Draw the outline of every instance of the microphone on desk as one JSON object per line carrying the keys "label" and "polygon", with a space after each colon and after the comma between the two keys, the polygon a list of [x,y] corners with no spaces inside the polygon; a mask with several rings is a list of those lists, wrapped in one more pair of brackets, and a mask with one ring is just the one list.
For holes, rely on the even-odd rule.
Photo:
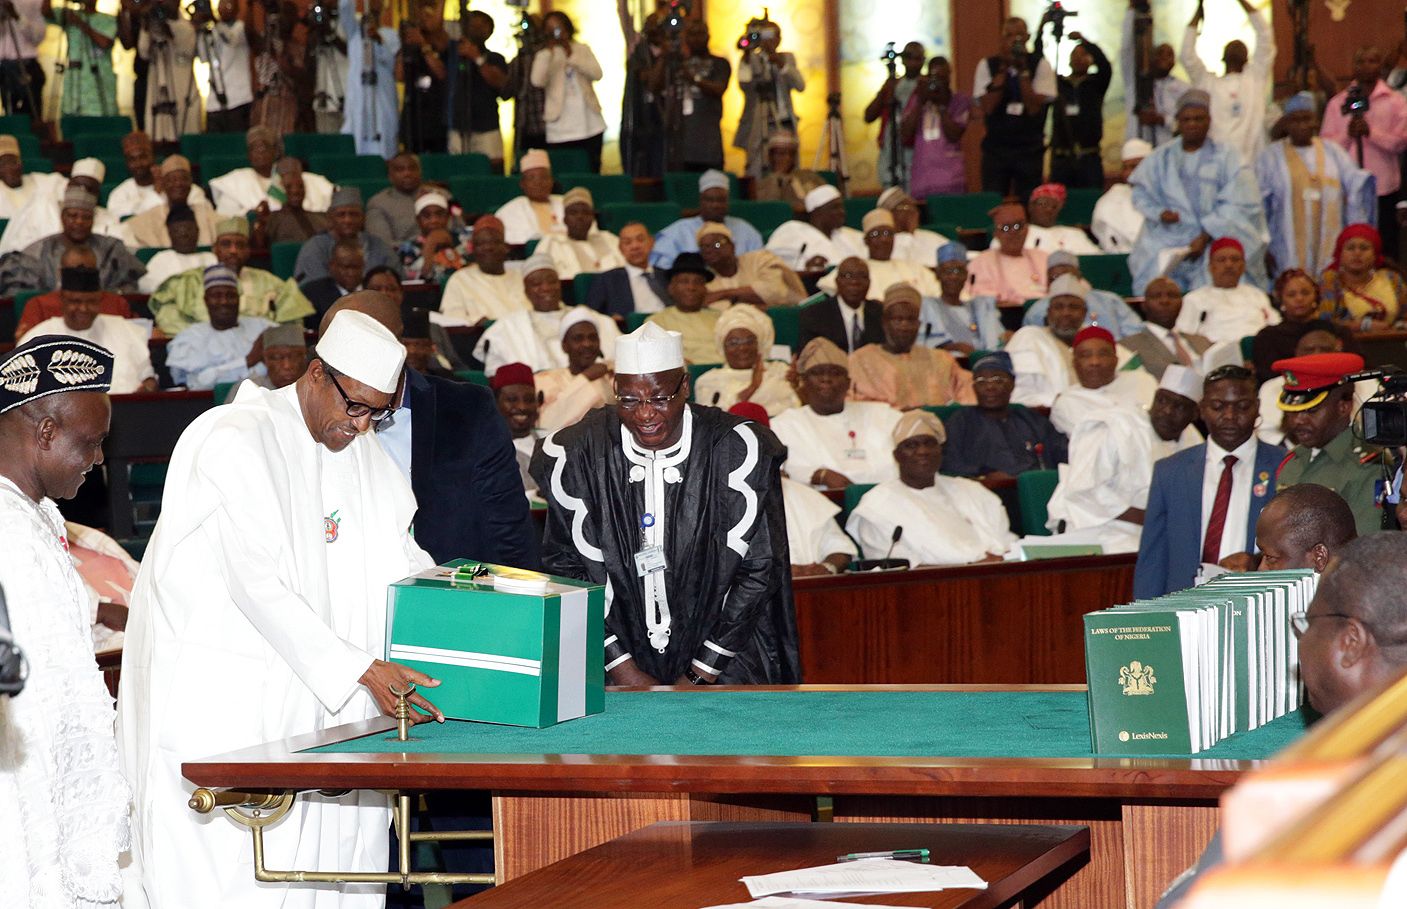
{"label": "microphone on desk", "polygon": [[897,525],[892,534],[891,543],[884,558],[884,562],[888,562],[896,545],[900,540],[903,534],[903,529],[902,525]]}
{"label": "microphone on desk", "polygon": [[10,623],[3,588],[0,588],[0,696],[16,696],[24,689],[28,668],[24,654],[12,637]]}
{"label": "microphone on desk", "polygon": [[719,392],[715,392],[710,403],[714,407],[718,406],[721,396],[721,391]]}

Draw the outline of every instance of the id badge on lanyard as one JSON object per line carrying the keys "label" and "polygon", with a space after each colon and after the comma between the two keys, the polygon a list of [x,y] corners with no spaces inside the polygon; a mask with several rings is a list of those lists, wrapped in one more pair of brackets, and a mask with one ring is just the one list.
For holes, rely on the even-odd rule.
{"label": "id badge on lanyard", "polygon": [[665,570],[667,566],[667,559],[663,547],[659,545],[647,545],[646,530],[656,524],[653,514],[647,512],[642,517],[640,522],[641,530],[641,541],[642,549],[635,554],[634,558],[637,575],[642,578],[651,573]]}
{"label": "id badge on lanyard", "polygon": [[867,451],[858,445],[856,433],[851,429],[848,433],[850,446],[845,452],[845,457],[849,460],[865,460],[867,457]]}

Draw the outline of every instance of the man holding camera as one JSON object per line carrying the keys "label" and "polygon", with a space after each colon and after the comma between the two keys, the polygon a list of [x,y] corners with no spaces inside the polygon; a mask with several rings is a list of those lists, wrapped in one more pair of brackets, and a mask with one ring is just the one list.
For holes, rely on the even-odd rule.
{"label": "man holding camera", "polygon": [[1354,80],[1347,88],[1330,99],[1325,111],[1320,134],[1323,139],[1343,147],[1359,166],[1373,174],[1376,180],[1378,197],[1378,225],[1385,249],[1395,254],[1398,248],[1398,228],[1395,206],[1401,195],[1401,154],[1407,147],[1407,100],[1390,88],[1382,78],[1384,55],[1377,47],[1363,46],[1355,52],[1353,63]]}
{"label": "man holding camera", "polygon": [[1046,107],[1057,94],[1055,75],[1048,61],[1026,50],[1030,32],[1024,20],[1012,16],[1003,25],[1000,49],[996,54],[979,62],[974,78],[974,92],[986,122],[986,134],[982,142],[982,190],[1025,198],[1041,181]]}
{"label": "man holding camera", "polygon": [[189,21],[180,19],[180,0],[123,0],[123,11],[127,16],[119,15],[119,36],[126,45],[131,32],[136,31],[136,49],[139,58],[146,62],[148,69],[144,119],[146,130],[155,143],[177,142],[182,134],[199,132],[201,119],[200,98],[195,88],[193,66],[196,53],[195,29]]}
{"label": "man holding camera", "polygon": [[[877,174],[882,187],[905,186],[911,166],[914,152],[912,142],[898,144],[893,132],[895,115],[902,116],[909,101],[920,84],[926,57],[924,46],[915,40],[905,44],[900,58],[903,65],[903,75],[896,74],[893,44],[889,45],[883,59],[890,73],[884,84],[865,110],[864,119],[867,124],[877,120],[881,121]],[[894,155],[895,145],[899,145],[902,161],[896,164]]]}
{"label": "man holding camera", "polygon": [[805,82],[793,54],[778,51],[782,34],[779,25],[768,18],[750,20],[746,35],[738,42],[743,55],[738,68],[738,82],[744,97],[744,106],[734,141],[734,146],[745,150],[747,158],[746,173],[755,177],[765,175],[767,169],[766,154],[767,139],[776,129],[797,133],[797,119],[793,106],[792,93],[805,90]]}
{"label": "man holding camera", "polygon": [[721,128],[723,109],[722,97],[731,77],[731,65],[727,60],[711,53],[709,46],[710,34],[707,24],[702,19],[689,19],[678,38],[667,37],[663,50],[645,76],[645,83],[657,97],[663,99],[667,141],[673,145],[666,155],[667,169],[697,172],[724,168],[724,155]]}

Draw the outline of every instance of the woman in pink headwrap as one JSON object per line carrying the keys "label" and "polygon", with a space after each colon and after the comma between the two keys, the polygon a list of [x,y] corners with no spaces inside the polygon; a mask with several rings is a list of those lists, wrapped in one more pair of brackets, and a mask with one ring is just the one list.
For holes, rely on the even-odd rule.
{"label": "woman in pink headwrap", "polygon": [[1407,284],[1396,270],[1384,267],[1381,236],[1375,228],[1367,224],[1353,224],[1344,229],[1337,239],[1334,256],[1321,278],[1321,307],[1335,322],[1358,331],[1388,330],[1401,322],[1407,295]]}

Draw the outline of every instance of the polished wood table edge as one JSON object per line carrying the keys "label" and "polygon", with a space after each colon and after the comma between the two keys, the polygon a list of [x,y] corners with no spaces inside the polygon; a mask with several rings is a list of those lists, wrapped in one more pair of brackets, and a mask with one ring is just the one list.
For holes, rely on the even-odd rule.
{"label": "polished wood table edge", "polygon": [[[1085,825],[1062,825],[1039,825],[1054,830],[1070,831],[1070,835],[1034,861],[1028,863],[1015,872],[998,881],[988,883],[988,888],[977,898],[973,900],[974,906],[984,903],[993,907],[1005,906],[1016,900],[1029,889],[1066,865],[1082,857],[1089,859],[1092,849],[1092,841],[1089,827]],[[1032,826],[1016,824],[998,824],[999,827]],[[1018,907],[1025,904],[1017,902]]]}
{"label": "polished wood table edge", "polygon": [[1034,573],[1060,574],[1135,567],[1137,553],[1116,554],[1019,561],[1007,561],[889,571],[855,572],[793,579],[793,591],[799,592],[899,584],[930,584],[940,582],[992,577],[1006,577]]}

